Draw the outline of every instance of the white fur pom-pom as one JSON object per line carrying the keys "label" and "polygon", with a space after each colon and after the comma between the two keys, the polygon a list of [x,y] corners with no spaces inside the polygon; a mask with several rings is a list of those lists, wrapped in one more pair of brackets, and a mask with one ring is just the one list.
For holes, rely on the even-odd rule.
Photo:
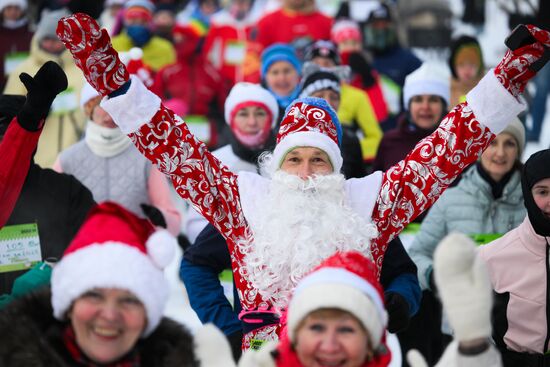
{"label": "white fur pom-pom", "polygon": [[133,47],[128,51],[129,57],[130,55],[130,60],[138,60],[142,59],[143,55],[143,53],[142,49],[137,47]]}
{"label": "white fur pom-pom", "polygon": [[155,231],[147,240],[146,245],[148,253],[155,265],[163,270],[171,262],[174,257],[177,244],[177,241],[175,237],[171,235],[168,231],[163,229]]}

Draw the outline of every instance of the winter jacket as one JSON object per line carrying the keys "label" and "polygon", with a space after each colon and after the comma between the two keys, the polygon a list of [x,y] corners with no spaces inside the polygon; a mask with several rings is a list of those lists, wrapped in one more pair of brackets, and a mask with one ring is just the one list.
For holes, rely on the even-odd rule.
{"label": "winter jacket", "polygon": [[10,75],[3,94],[27,95],[27,90],[19,79],[19,74],[25,72],[33,76],[46,61],[53,61],[59,64],[67,76],[68,88],[57,97],[53,104],[42,132],[35,158],[36,163],[44,168],[51,168],[58,154],[64,149],[77,142],[80,138],[84,130],[85,119],[79,107],[80,93],[84,80],[82,73],[75,65],[70,52],[66,50],[59,56],[45,52],[39,47],[38,40],[34,36],[31,45],[31,49],[28,59],[19,65]]}
{"label": "winter jacket", "polygon": [[341,102],[337,114],[342,124],[351,128],[357,132],[360,138],[361,148],[363,155],[363,160],[371,162],[376,154],[378,147],[383,135],[375,115],[374,110],[366,93],[360,89],[347,84],[342,84],[341,89]]}
{"label": "winter jacket", "polygon": [[[67,326],[67,322],[62,322],[54,318],[50,298],[50,293],[48,289],[32,293],[17,300],[0,312],[0,365],[12,367],[68,367],[77,365],[72,359],[63,342],[63,331]],[[141,361],[140,365],[149,367],[162,366],[184,367],[189,366],[200,366],[193,349],[193,336],[185,327],[167,318],[163,318],[155,331],[148,337],[139,340],[136,346]]]}
{"label": "winter jacket", "polygon": [[[13,29],[2,26],[0,21],[0,90],[3,90],[7,79],[6,74],[8,71],[4,69],[6,64],[7,57],[13,58],[18,53],[29,53],[33,33],[29,31],[29,25],[25,24],[19,27]],[[23,54],[16,56],[25,56]]]}
{"label": "winter jacket", "polygon": [[[44,169],[32,162],[28,155],[28,151],[33,151],[37,141],[38,133],[27,132],[14,120],[10,125],[0,145],[0,152],[4,152],[0,166],[0,174],[10,186],[0,187],[0,196],[6,200],[2,205],[15,202],[13,209],[10,213],[5,224],[9,225],[37,223],[42,259],[53,257],[59,259],[82,224],[88,212],[95,204],[91,192],[72,176],[55,172],[50,169]],[[13,281],[25,271],[13,271],[0,274],[0,294],[10,293]],[[10,208],[1,207],[3,211]],[[29,160],[25,162],[25,155]]]}
{"label": "winter jacket", "polygon": [[[502,352],[505,365],[540,366],[539,361],[522,358],[517,359],[513,352],[520,352],[527,358],[527,354],[542,360],[542,355],[549,352],[550,326],[548,291],[550,284],[549,278],[550,238],[536,234],[527,216],[524,221],[517,227],[498,239],[480,248],[479,253],[481,257],[486,263],[493,288],[497,296],[493,312],[493,337],[497,345]],[[508,361],[521,361],[514,364]],[[550,360],[546,358],[546,366]]]}
{"label": "winter jacket", "polygon": [[[198,236],[196,242],[185,251],[180,268],[180,276],[186,287],[191,305],[203,323],[211,322],[218,327],[227,335],[243,329],[237,317],[240,307],[233,309],[225,297],[223,290],[218,280],[218,274],[222,271],[231,267],[230,255],[224,238],[210,223]],[[414,315],[419,308],[421,293],[416,274],[416,267],[403,247],[403,246],[397,237],[389,243],[383,262],[380,280],[385,292],[395,292],[404,297],[409,307],[409,315]]]}
{"label": "winter jacket", "polygon": [[232,85],[238,82],[249,81],[250,76],[259,72],[259,55],[251,43],[252,35],[254,29],[257,21],[258,12],[251,12],[241,21],[236,20],[227,10],[223,10],[212,16],[209,30],[205,40],[202,52],[208,59],[221,76]]}
{"label": "winter jacket", "polygon": [[478,234],[498,233],[503,234],[514,228],[521,223],[526,214],[526,210],[524,206],[519,171],[514,172],[504,189],[501,198],[494,199],[490,183],[482,178],[475,165],[464,173],[458,185],[448,189],[432,207],[423,221],[419,232],[415,238],[409,252],[417,266],[419,279],[423,289],[430,289],[430,278],[433,262],[433,254],[439,242],[448,234],[455,231],[471,235]]}
{"label": "winter jacket", "polygon": [[325,15],[318,11],[307,14],[298,13],[293,11],[282,8],[267,14],[258,21],[256,41],[266,48],[275,43],[288,43],[299,49],[303,48],[313,41],[330,39],[330,34],[333,22],[332,18]]}
{"label": "winter jacket", "polygon": [[102,157],[94,154],[85,141],[81,141],[62,152],[54,167],[57,172],[73,175],[92,192],[94,198],[97,202],[110,201],[115,201],[139,216],[145,216],[139,204],[151,204],[161,211],[166,222],[168,230],[176,237],[180,232],[181,220],[179,213],[172,202],[170,190],[166,178],[131,145],[116,156],[108,157]]}
{"label": "winter jacket", "polygon": [[[174,47],[169,41],[157,36],[152,36],[150,40],[145,45],[140,48],[143,50],[143,55],[142,59],[145,65],[149,66],[153,71],[157,71],[163,67],[171,64],[176,61],[176,55]],[[112,46],[119,52],[129,51],[131,48],[135,47],[130,37],[124,32],[112,38]]]}
{"label": "winter jacket", "polygon": [[381,140],[373,164],[373,170],[380,170],[385,171],[404,158],[407,154],[417,143],[430,134],[427,130],[414,129],[408,122],[404,122],[401,126],[385,132]]}
{"label": "winter jacket", "polygon": [[[233,173],[207,150],[205,145],[193,137],[185,123],[173,115],[137,78],[133,76],[127,92],[115,98],[101,100],[101,105],[113,118],[120,128],[129,135],[136,147],[162,171],[170,177],[179,195],[186,199],[212,223],[225,238],[231,255],[234,280],[239,290],[243,309],[249,311],[258,310],[259,306],[270,306],[274,300],[270,297],[264,298],[249,282],[242,271],[245,259],[245,247],[253,243],[255,219],[260,212],[262,199],[269,194],[270,179],[248,172]],[[436,131],[416,146],[405,159],[385,172],[376,172],[363,178],[346,180],[344,188],[346,201],[355,213],[378,229],[378,236],[372,239],[371,246],[373,258],[379,273],[388,242],[398,235],[411,220],[433,204],[442,192],[462,171],[464,167],[474,162],[494,137],[492,131],[499,132],[507,125],[511,117],[524,107],[500,83],[493,73],[489,73],[471,93],[467,102],[458,106],[445,118]],[[246,334],[243,340],[243,347],[248,349],[253,339],[261,341],[276,340],[284,325],[277,322],[256,329]],[[141,101],[141,108],[137,110],[132,107],[137,99]],[[482,123],[476,119],[476,113],[482,116]],[[454,136],[452,145],[448,143],[449,136]],[[438,145],[436,151],[429,148]],[[491,97],[486,95],[490,89]]]}

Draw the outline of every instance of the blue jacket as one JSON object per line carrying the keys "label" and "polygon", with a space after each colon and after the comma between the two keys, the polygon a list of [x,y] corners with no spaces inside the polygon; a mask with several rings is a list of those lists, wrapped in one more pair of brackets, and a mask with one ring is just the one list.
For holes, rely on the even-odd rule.
{"label": "blue jacket", "polygon": [[[188,294],[190,303],[202,323],[212,322],[226,334],[230,335],[242,329],[241,323],[238,317],[240,306],[238,295],[234,291],[235,311],[223,293],[223,288],[217,276],[223,270],[231,268],[230,255],[224,239],[210,223],[199,235],[194,244],[185,251],[180,268],[180,277],[184,283]],[[381,283],[386,292],[396,292],[405,298],[409,306],[409,315],[414,315],[418,310],[421,298],[421,293],[416,266],[408,255],[398,237],[389,244],[384,258],[381,275]]]}

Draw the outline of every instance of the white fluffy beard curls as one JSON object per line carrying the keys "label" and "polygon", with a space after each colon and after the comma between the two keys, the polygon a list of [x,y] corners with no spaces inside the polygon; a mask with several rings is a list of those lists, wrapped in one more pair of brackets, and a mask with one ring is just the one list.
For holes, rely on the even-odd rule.
{"label": "white fluffy beard curls", "polygon": [[295,175],[288,174],[279,170],[273,174],[269,195],[262,204],[262,211],[251,226],[254,238],[246,251],[244,262],[245,276],[259,292],[265,301],[271,301],[278,309],[284,309],[298,281],[322,261],[338,251],[356,250],[371,257],[370,243],[377,235],[376,227],[355,213],[345,202],[344,177],[340,174],[317,176],[304,180]]}

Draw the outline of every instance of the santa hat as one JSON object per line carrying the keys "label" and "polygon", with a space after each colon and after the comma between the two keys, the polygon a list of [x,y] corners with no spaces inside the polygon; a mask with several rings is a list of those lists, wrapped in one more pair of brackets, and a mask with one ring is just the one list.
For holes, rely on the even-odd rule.
{"label": "santa hat", "polygon": [[104,202],[91,210],[86,220],[53,270],[51,282],[52,296],[51,300],[55,317],[60,320],[64,319],[73,302],[87,291],[96,288],[116,288],[130,291],[143,303],[147,316],[147,326],[142,336],[147,336],[157,327],[162,317],[169,292],[169,286],[164,276],[163,268],[172,260],[176,246],[175,239],[165,230],[156,231],[149,221],[140,218],[119,205],[111,202]]}
{"label": "santa hat", "polygon": [[261,107],[271,114],[271,127],[275,126],[278,120],[278,113],[279,111],[277,101],[270,92],[260,86],[261,85],[245,82],[239,82],[233,87],[225,101],[224,110],[224,116],[227,124],[231,125],[237,111],[242,108],[250,106],[259,106]]}
{"label": "santa hat", "polygon": [[351,20],[338,20],[333,26],[331,30],[331,39],[337,44],[344,41],[352,39],[361,42],[361,32],[359,27],[357,23]]}
{"label": "santa hat", "polygon": [[403,89],[403,101],[405,109],[408,109],[411,98],[418,95],[435,95],[441,97],[449,107],[450,101],[450,85],[449,81],[450,75],[448,68],[446,66],[439,63],[431,62],[424,62],[421,66],[406,77]]}
{"label": "santa hat", "polygon": [[312,312],[321,309],[334,308],[349,312],[360,321],[370,335],[375,350],[380,345],[387,323],[387,315],[384,305],[383,290],[376,276],[376,268],[373,262],[358,252],[352,252],[338,253],[325,260],[311,273],[299,282],[289,304],[287,318],[288,335],[291,341],[295,341],[298,326],[305,317]]}
{"label": "santa hat", "polygon": [[286,154],[296,147],[312,147],[319,148],[327,154],[331,162],[334,172],[340,172],[343,161],[340,149],[342,134],[342,129],[336,113],[323,98],[307,97],[295,100],[286,110],[284,118],[281,122],[277,137],[277,143],[273,153],[272,164],[277,166],[272,168],[279,168]]}
{"label": "santa hat", "polygon": [[26,0],[0,0],[0,12],[2,12],[6,7],[11,6],[15,6],[19,7],[22,11],[26,10],[28,5]]}

